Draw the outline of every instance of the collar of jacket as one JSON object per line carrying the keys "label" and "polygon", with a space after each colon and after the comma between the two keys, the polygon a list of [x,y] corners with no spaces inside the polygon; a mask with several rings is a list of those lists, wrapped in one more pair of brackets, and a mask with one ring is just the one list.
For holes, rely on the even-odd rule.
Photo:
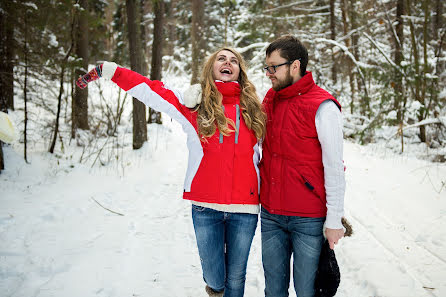
{"label": "collar of jacket", "polygon": [[226,104],[236,103],[239,102],[240,92],[240,87],[239,83],[235,81],[233,82],[229,82],[215,81],[215,83],[219,92],[223,95],[223,103]]}
{"label": "collar of jacket", "polygon": [[294,97],[296,97],[296,95],[301,95],[307,93],[315,84],[314,79],[313,81],[312,73],[307,71],[305,75],[303,77],[293,84],[275,93],[278,99],[286,99]]}

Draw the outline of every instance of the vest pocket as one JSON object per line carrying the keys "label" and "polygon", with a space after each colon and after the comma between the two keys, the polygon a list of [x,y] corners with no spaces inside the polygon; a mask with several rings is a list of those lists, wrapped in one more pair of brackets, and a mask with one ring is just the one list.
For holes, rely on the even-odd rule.
{"label": "vest pocket", "polygon": [[307,189],[308,189],[312,192],[319,198],[321,198],[320,194],[315,190],[315,188],[309,180],[302,174],[300,174],[301,177],[303,182]]}

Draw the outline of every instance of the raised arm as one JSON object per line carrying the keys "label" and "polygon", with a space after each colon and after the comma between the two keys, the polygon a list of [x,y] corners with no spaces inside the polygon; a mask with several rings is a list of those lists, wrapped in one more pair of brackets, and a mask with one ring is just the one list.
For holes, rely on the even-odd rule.
{"label": "raised arm", "polygon": [[105,78],[110,79],[122,89],[134,97],[148,106],[158,111],[164,112],[174,119],[178,119],[178,112],[180,113],[189,120],[190,120],[191,111],[184,104],[182,96],[180,93],[165,86],[163,82],[159,81],[153,81],[138,73],[128,69],[119,66],[115,63],[109,62],[104,62],[104,64],[97,66],[84,76],[79,78],[76,83],[81,88],[85,88],[87,84],[102,77]]}

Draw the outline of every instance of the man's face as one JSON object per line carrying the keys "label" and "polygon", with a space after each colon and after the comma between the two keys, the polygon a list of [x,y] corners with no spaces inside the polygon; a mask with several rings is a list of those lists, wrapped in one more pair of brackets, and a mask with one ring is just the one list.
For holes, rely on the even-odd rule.
{"label": "man's face", "polygon": [[[294,80],[290,73],[290,65],[284,65],[276,68],[276,73],[270,74],[267,70],[266,73],[267,77],[271,80],[272,88],[276,91],[278,91],[289,86],[293,84]],[[281,57],[278,50],[271,53],[271,55],[266,57],[266,66],[273,66],[282,64],[288,62],[285,58]]]}

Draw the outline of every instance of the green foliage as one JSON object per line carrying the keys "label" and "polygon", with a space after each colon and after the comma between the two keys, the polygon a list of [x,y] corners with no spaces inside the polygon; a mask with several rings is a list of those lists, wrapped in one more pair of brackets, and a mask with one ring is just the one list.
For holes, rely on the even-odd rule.
{"label": "green foliage", "polygon": [[[204,40],[203,57],[220,46],[225,45],[242,48],[254,43],[269,42],[284,34],[294,34],[307,46],[310,57],[308,70],[313,72],[317,83],[337,96],[343,103],[345,112],[352,106],[352,117],[364,119],[352,124],[361,126],[357,131],[364,141],[372,140],[375,129],[386,126],[408,125],[428,118],[445,116],[446,104],[445,88],[446,76],[444,30],[444,14],[437,15],[437,2],[409,1],[403,16],[404,36],[402,43],[402,60],[400,65],[395,65],[395,45],[396,7],[397,1],[357,0],[335,1],[335,39],[331,40],[329,1],[263,0],[204,0],[204,15],[202,32]],[[74,0],[42,1],[0,1],[0,10],[16,21],[7,23],[14,28],[15,73],[20,77],[26,53],[31,74],[53,80],[58,77],[65,55],[73,42],[72,29],[73,19],[79,8]],[[112,60],[119,64],[129,65],[129,55],[125,1],[115,0],[91,0],[89,4],[89,41],[90,63],[94,64],[102,60]],[[166,54],[166,68],[189,72],[191,63],[191,26],[192,12],[191,1],[179,0],[168,0],[166,4]],[[143,19],[148,44],[152,43],[153,18],[149,10]],[[262,54],[259,48],[253,48],[243,54],[248,61],[255,57],[257,65]],[[80,63],[73,54],[65,66],[72,67]],[[332,81],[332,70],[337,70],[337,82]],[[372,122],[365,131],[366,117]],[[427,127],[428,136],[434,129]]]}

